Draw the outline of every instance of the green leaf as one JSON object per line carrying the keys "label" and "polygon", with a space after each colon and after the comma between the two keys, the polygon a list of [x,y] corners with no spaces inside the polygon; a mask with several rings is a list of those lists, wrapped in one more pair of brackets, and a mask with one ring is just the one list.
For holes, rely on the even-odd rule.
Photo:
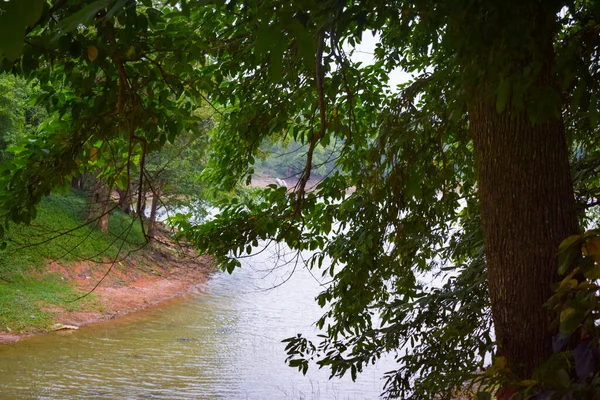
{"label": "green leaf", "polygon": [[496,111],[501,114],[505,109],[509,99],[510,93],[511,82],[507,79],[503,79],[500,83],[498,90],[496,102]]}
{"label": "green leaf", "polygon": [[269,21],[265,21],[260,24],[258,29],[256,33],[256,37],[255,42],[254,51],[259,58],[263,56],[268,53],[271,48],[274,33],[269,25]]}
{"label": "green leaf", "polygon": [[577,85],[573,93],[571,100],[571,104],[574,108],[578,108],[581,104],[581,100],[583,96],[586,91],[586,87],[584,83],[580,81]]}
{"label": "green leaf", "polygon": [[42,15],[43,10],[45,2],[45,0],[21,0],[25,3],[26,10],[30,10],[26,14],[26,18],[25,23],[26,21],[27,26],[34,26]]}
{"label": "green leaf", "polygon": [[561,312],[560,318],[559,333],[561,337],[566,338],[571,336],[581,325],[585,316],[585,312],[579,309],[568,307]]}
{"label": "green leaf", "polygon": [[559,245],[558,264],[558,270],[559,274],[563,275],[567,273],[574,265],[575,260],[581,255],[581,251],[580,247],[582,240],[581,235],[572,235],[566,239]]}
{"label": "green leaf", "polygon": [[559,251],[561,251],[575,245],[577,242],[581,240],[581,235],[571,235],[562,241],[559,246]]}
{"label": "green leaf", "polygon": [[26,6],[25,2],[18,0],[7,1],[0,2],[0,55],[4,55],[9,61],[13,62],[21,55],[23,48],[23,43],[25,36],[26,22],[28,18]]}
{"label": "green leaf", "polygon": [[556,377],[555,383],[557,388],[564,389],[570,386],[571,380],[568,373],[563,369],[559,369],[556,373],[555,377]]}
{"label": "green leaf", "polygon": [[269,59],[270,59],[269,71],[270,73],[270,81],[274,83],[280,82],[282,78],[283,68],[283,63],[282,54],[277,51],[271,51]]}
{"label": "green leaf", "polygon": [[299,22],[297,18],[293,18],[290,27],[293,34],[301,56],[302,56],[304,66],[310,71],[314,71],[315,67],[316,53],[317,44],[314,38],[303,25]]}
{"label": "green leaf", "polygon": [[79,25],[86,25],[96,16],[98,12],[106,7],[114,1],[112,0],[98,0],[88,5],[79,11],[62,20],[57,24],[56,33],[54,40],[58,39],[67,33],[74,31]]}

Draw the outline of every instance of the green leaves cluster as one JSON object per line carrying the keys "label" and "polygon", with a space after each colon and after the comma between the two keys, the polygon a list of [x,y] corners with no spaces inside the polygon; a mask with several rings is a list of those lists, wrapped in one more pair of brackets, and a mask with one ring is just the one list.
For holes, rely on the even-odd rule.
{"label": "green leaves cluster", "polygon": [[3,2],[0,6],[0,62],[4,57],[10,61],[14,61],[21,55],[26,32],[26,28],[33,28],[41,17],[44,10],[48,11],[48,6],[46,0],[10,0]]}
{"label": "green leaves cluster", "polygon": [[600,393],[600,330],[597,323],[600,306],[597,296],[599,287],[597,283],[600,276],[600,236],[598,230],[590,230],[583,234],[569,237],[561,243],[559,251],[560,274],[564,278],[555,285],[555,292],[547,304],[555,316],[554,325],[557,331],[553,339],[553,355],[535,371],[531,379],[515,382],[509,370],[496,369],[490,372],[496,378],[500,378],[503,385],[510,388],[513,395],[511,399],[526,399],[530,398],[553,399],[576,398],[587,399],[597,397]]}
{"label": "green leaves cluster", "polygon": [[200,41],[184,11],[169,7],[153,8],[151,1],[145,4],[127,0],[85,2],[62,2],[51,8],[52,19],[34,28],[28,36],[20,61],[8,67],[12,72],[36,79],[42,84],[36,100],[47,107],[50,116],[35,138],[26,140],[14,148],[15,156],[4,168],[2,197],[7,205],[5,213],[13,222],[28,222],[35,217],[35,204],[53,189],[67,184],[71,178],[99,168],[103,171],[100,177],[107,185],[125,188],[135,175],[140,176],[146,155],[160,148],[168,141],[172,143],[180,133],[192,131],[201,134],[204,117],[195,112],[202,94],[197,71],[205,61],[204,41]]}

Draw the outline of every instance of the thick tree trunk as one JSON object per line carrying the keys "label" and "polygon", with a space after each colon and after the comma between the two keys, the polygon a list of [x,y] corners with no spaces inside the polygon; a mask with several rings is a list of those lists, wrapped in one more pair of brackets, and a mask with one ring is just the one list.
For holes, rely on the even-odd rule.
{"label": "thick tree trunk", "polygon": [[[470,106],[469,115],[477,162],[480,209],[485,241],[490,295],[497,340],[499,344],[499,354],[506,357],[512,368],[521,377],[528,377],[535,368],[551,354],[550,313],[543,305],[552,294],[550,284],[557,281],[557,250],[561,240],[578,231],[563,120],[558,115],[542,123],[532,124],[525,110],[515,110],[510,104],[502,114],[497,113],[494,100],[481,96]],[[536,87],[555,87],[550,60],[537,79]]]}

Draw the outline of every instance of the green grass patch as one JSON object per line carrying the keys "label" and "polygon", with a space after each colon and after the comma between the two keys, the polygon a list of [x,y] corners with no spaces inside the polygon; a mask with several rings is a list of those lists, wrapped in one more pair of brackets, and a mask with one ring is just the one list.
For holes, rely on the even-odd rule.
{"label": "green grass patch", "polygon": [[117,210],[111,213],[108,233],[101,233],[94,223],[83,226],[87,215],[86,200],[82,193],[70,192],[64,195],[52,195],[44,199],[38,206],[37,218],[29,226],[21,225],[12,225],[6,234],[7,248],[0,252],[0,276],[9,280],[15,276],[20,276],[34,268],[40,269],[50,261],[64,261],[89,260],[97,262],[110,261],[121,257],[143,245],[144,241],[139,222],[133,222],[129,216]]}
{"label": "green grass patch", "polygon": [[81,293],[77,292],[58,276],[44,272],[44,268],[51,260],[61,263],[79,260],[89,260],[97,262],[109,262],[120,259],[143,245],[144,239],[139,222],[133,222],[129,216],[117,210],[111,213],[108,233],[103,233],[93,224],[83,226],[87,215],[86,200],[81,193],[71,192],[63,195],[53,195],[44,199],[38,207],[38,216],[29,226],[21,225],[12,225],[5,238],[8,244],[7,248],[0,253],[0,329],[18,331],[35,329],[46,329],[51,325],[53,313],[44,310],[56,305],[69,310],[90,309],[97,307],[93,296],[73,302]]}
{"label": "green grass patch", "polygon": [[68,285],[59,281],[59,277],[51,274],[47,274],[41,278],[33,277],[20,277],[10,283],[0,283],[0,328],[4,330],[11,330],[15,332],[20,332],[25,330],[38,329],[44,330],[50,327],[54,313],[47,310],[48,307],[59,306],[73,312],[82,309],[93,309],[98,307],[93,297],[86,297],[78,301],[74,301],[80,294]]}

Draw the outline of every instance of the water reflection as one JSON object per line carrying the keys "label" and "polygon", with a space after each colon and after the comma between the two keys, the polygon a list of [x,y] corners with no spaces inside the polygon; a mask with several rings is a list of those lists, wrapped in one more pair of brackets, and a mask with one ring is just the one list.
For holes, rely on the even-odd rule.
{"label": "water reflection", "polygon": [[273,271],[273,256],[266,251],[232,275],[218,274],[194,295],[171,301],[161,307],[124,317],[115,322],[90,325],[69,334],[59,333],[27,339],[17,343],[0,347],[0,398],[98,398],[163,399],[374,399],[381,393],[383,372],[393,367],[380,365],[370,368],[355,383],[347,379],[329,381],[327,371],[311,368],[306,376],[286,366],[283,339],[299,332],[315,334],[313,324],[322,312],[313,300],[321,289],[315,278],[302,267],[298,266],[288,282],[279,286],[296,266],[292,263],[280,266]]}

